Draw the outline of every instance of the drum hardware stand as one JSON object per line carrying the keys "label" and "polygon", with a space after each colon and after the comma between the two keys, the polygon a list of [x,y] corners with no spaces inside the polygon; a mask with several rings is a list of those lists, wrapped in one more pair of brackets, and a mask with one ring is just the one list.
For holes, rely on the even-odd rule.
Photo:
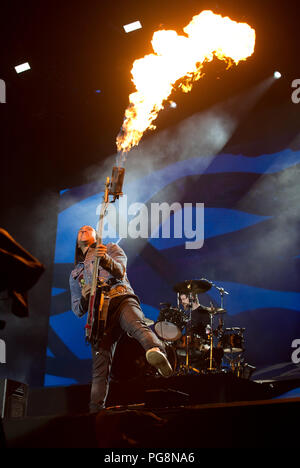
{"label": "drum hardware stand", "polygon": [[229,363],[230,368],[232,373],[240,377],[242,372],[242,363],[244,360],[244,358],[242,356],[244,352],[244,351],[241,352],[236,355],[238,356],[233,356],[232,357],[232,353],[225,353],[227,354],[231,354],[231,356],[228,356],[228,357],[225,355],[224,357]]}
{"label": "drum hardware stand", "polygon": [[211,311],[209,314],[210,318],[210,357],[208,371],[213,371],[217,369],[212,367],[213,355],[213,318],[215,309],[212,303],[210,301]]}
{"label": "drum hardware stand", "polygon": [[191,371],[195,372],[195,373],[199,374],[201,373],[200,370],[193,367],[189,365],[187,369],[186,364],[182,364],[179,366],[179,370],[178,370],[175,375],[185,375],[189,373]]}
{"label": "drum hardware stand", "polygon": [[189,317],[186,328],[186,369],[189,370],[189,344],[191,340],[191,323],[192,305],[192,295],[193,294],[189,293]]}
{"label": "drum hardware stand", "polygon": [[[218,308],[214,306],[212,302],[210,302],[210,310],[209,314],[210,320],[210,332],[209,336],[210,344],[210,354],[208,371],[215,371],[216,369],[217,368],[213,367],[213,337],[214,333],[213,326],[213,316],[221,312],[225,312],[224,307],[223,309],[224,302],[223,298],[225,293],[226,294],[230,294],[222,288],[217,287],[213,284],[219,291],[221,296],[221,308]],[[222,317],[219,321],[218,332],[218,337],[224,333],[224,323]]]}
{"label": "drum hardware stand", "polygon": [[[210,340],[210,364],[208,369],[209,371],[216,370],[216,369],[212,367],[213,344],[213,331],[212,324],[213,316],[214,312],[216,312],[216,308],[213,305],[211,301],[210,303],[211,309],[213,312],[209,314],[210,316],[211,327]],[[220,295],[220,308],[224,310],[224,294],[229,295],[229,291],[228,293],[224,288],[216,286],[214,283],[211,283],[213,287],[215,287],[218,291]],[[219,333],[221,337],[224,332],[224,323],[222,319],[219,323],[218,330],[219,328]]]}
{"label": "drum hardware stand", "polygon": [[[192,309],[192,295],[193,294],[189,293],[189,301],[188,318],[186,328],[186,360],[185,365],[183,365],[179,366],[185,370],[183,371],[187,371],[189,368],[189,342],[191,337],[189,332],[190,332],[191,315]],[[177,307],[179,311],[180,309],[180,294],[181,293],[177,292]],[[184,311],[183,313],[186,315]]]}

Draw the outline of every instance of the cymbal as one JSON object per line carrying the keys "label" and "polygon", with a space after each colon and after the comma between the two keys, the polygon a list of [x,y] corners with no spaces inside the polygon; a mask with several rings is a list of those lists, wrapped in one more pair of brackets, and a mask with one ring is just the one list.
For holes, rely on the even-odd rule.
{"label": "cymbal", "polygon": [[149,318],[145,317],[144,320],[144,322],[147,323],[145,324],[149,326],[154,324],[154,321]]}
{"label": "cymbal", "polygon": [[226,310],[222,308],[214,307],[213,308],[199,304],[199,305],[195,310],[194,308],[194,312],[205,312],[209,314],[211,313],[214,314],[221,314],[226,313]]}
{"label": "cymbal", "polygon": [[216,308],[206,307],[206,309],[208,313],[217,314],[222,314],[226,313],[226,310],[222,308]]}
{"label": "cymbal", "polygon": [[176,284],[173,289],[176,292],[182,294],[187,294],[191,293],[196,294],[203,293],[209,290],[212,286],[211,282],[203,278],[202,279],[196,280],[186,280],[182,282]]}

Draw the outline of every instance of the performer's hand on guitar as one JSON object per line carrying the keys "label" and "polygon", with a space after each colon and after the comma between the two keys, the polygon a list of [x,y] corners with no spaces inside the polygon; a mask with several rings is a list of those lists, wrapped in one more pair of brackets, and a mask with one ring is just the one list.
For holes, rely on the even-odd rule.
{"label": "performer's hand on guitar", "polygon": [[107,249],[106,245],[100,244],[97,246],[96,247],[96,255],[97,257],[101,257],[105,255],[107,253]]}
{"label": "performer's hand on guitar", "polygon": [[81,292],[84,299],[87,299],[87,297],[90,293],[91,289],[91,284],[85,284],[82,288]]}

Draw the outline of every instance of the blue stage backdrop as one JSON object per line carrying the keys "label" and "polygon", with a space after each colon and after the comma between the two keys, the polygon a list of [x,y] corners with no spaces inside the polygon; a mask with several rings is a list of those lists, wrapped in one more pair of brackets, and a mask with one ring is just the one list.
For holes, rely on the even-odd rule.
{"label": "blue stage backdrop", "polygon": [[[219,154],[215,156],[201,156],[173,162],[147,172],[141,169],[141,176],[129,179],[125,176],[124,191],[128,208],[135,202],[143,203],[150,212],[153,203],[178,203],[183,207],[187,202],[193,216],[193,228],[202,229],[195,224],[197,204],[204,203],[204,245],[197,249],[186,249],[185,242],[192,239],[177,237],[171,221],[170,238],[155,237],[133,239],[128,237],[121,239],[111,233],[111,240],[118,241],[128,256],[128,278],[140,298],[145,315],[155,321],[158,315],[160,302],[169,302],[175,306],[177,298],[172,288],[176,283],[187,279],[206,278],[230,293],[225,298],[226,314],[224,318],[226,327],[245,327],[245,360],[259,369],[291,362],[293,340],[300,337],[300,239],[299,235],[300,205],[299,177],[300,151],[285,150],[272,154],[262,154],[254,157],[232,154]],[[70,272],[73,267],[76,236],[79,227],[85,224],[96,226],[105,178],[107,174],[103,172],[97,183],[93,182],[61,193],[58,223],[47,358],[45,385],[59,385],[82,384],[90,382],[91,356],[90,349],[84,340],[84,328],[86,317],[78,319],[71,310],[68,282]],[[220,304],[220,297],[216,287],[199,296],[200,302],[206,305],[211,301],[215,304]],[[116,204],[117,212],[121,205],[119,200]],[[128,222],[134,217],[131,212]]]}

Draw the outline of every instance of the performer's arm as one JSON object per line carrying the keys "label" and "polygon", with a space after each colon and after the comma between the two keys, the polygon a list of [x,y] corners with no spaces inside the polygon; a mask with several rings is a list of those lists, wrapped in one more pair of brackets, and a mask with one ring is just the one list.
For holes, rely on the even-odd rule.
{"label": "performer's arm", "polygon": [[75,280],[70,274],[69,285],[70,283],[71,301],[72,310],[75,315],[80,318],[81,317],[87,312],[88,306],[88,296],[84,297],[82,294],[82,291],[79,283],[77,277]]}
{"label": "performer's arm", "polygon": [[111,275],[118,279],[122,280],[126,273],[127,257],[124,251],[116,244],[112,244],[110,248],[110,255],[107,254],[107,250],[106,246],[102,245],[98,246],[98,253],[100,257],[100,263],[101,267],[108,271]]}

